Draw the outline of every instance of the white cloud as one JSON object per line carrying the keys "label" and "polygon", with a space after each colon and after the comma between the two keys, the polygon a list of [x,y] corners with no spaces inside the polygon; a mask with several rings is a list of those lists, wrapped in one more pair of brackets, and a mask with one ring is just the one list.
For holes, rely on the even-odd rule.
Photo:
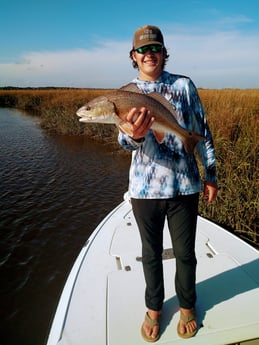
{"label": "white cloud", "polygon": [[207,35],[206,34],[200,35],[188,36],[184,34],[180,35],[173,35],[168,37],[167,41],[167,45],[175,48],[168,50],[171,55],[170,64],[168,64],[168,69],[177,73],[182,73],[191,76],[195,82],[197,86],[203,87],[218,88],[232,87],[241,88],[259,88],[259,71],[258,67],[259,55],[259,47],[257,43],[259,38],[259,34],[255,35],[246,35],[233,31],[231,32],[219,32]]}
{"label": "white cloud", "polygon": [[133,76],[127,49],[129,44],[121,42],[107,42],[102,45],[91,50],[79,49],[53,52],[49,51],[43,52],[31,52],[24,54],[16,64],[0,64],[1,81],[2,86],[8,85],[23,86],[61,86],[84,87],[119,87],[122,81],[127,82]]}
{"label": "white cloud", "polygon": [[[21,56],[18,63],[0,64],[0,86],[29,86],[33,87],[42,86],[98,87],[102,88],[117,87],[128,82],[136,75],[137,71],[133,69],[128,55],[131,42],[115,41],[106,41],[92,49],[78,49],[63,51],[28,52]],[[240,88],[259,88],[259,71],[258,67],[259,55],[259,34],[246,35],[236,31],[227,32],[207,33],[184,32],[173,35],[165,35],[166,45],[169,49],[170,58],[167,67],[170,72],[184,74],[190,76],[198,87],[221,88],[235,87]],[[175,33],[180,32],[176,30],[170,30]]]}

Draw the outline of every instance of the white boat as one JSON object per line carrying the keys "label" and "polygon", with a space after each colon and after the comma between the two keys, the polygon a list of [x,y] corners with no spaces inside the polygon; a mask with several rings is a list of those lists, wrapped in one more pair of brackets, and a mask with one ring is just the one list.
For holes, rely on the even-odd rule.
{"label": "white boat", "polygon": [[[141,259],[141,246],[139,234],[129,201],[125,200],[104,219],[92,234],[81,251],[74,265],[66,283],[57,308],[46,345],[136,345],[147,344],[141,337],[140,327],[143,321],[146,309],[144,303],[144,282]],[[161,336],[156,344],[175,345],[181,344],[200,345],[240,344],[259,345],[259,255],[258,251],[226,230],[199,216],[197,227],[196,254],[198,263],[197,268],[197,310],[198,322],[200,327],[196,336],[187,340],[179,338],[176,331],[179,315],[179,310],[174,288],[174,278],[175,266],[172,247],[168,231],[165,227],[164,246],[164,254],[165,300],[161,323]]]}

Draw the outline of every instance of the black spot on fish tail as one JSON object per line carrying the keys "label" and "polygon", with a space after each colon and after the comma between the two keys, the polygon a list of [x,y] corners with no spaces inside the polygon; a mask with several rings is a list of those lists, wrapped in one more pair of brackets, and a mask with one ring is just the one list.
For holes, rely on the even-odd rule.
{"label": "black spot on fish tail", "polygon": [[197,133],[190,131],[188,131],[189,137],[183,138],[183,142],[185,150],[188,153],[193,153],[195,148],[195,147],[199,141],[205,140],[206,139],[202,136],[197,134]]}

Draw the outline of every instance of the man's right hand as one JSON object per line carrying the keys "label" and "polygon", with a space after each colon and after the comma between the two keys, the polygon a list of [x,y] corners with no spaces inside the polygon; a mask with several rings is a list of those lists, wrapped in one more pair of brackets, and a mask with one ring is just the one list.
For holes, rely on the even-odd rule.
{"label": "man's right hand", "polygon": [[126,121],[130,123],[132,125],[133,129],[133,133],[131,137],[135,140],[137,140],[143,138],[148,132],[155,120],[155,118],[151,116],[151,114],[149,110],[148,110],[144,107],[143,107],[139,109],[135,108],[132,108],[129,112],[126,118]]}

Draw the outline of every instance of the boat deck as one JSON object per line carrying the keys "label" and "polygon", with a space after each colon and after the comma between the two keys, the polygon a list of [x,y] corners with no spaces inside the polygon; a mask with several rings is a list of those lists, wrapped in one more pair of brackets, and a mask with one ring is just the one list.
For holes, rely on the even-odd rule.
{"label": "boat deck", "polygon": [[[139,235],[129,201],[124,201],[106,217],[93,233],[80,253],[67,281],[53,323],[47,345],[136,345],[147,344],[141,337],[140,329],[146,309],[144,303],[144,291],[145,287],[141,259],[141,245]],[[197,268],[197,313],[199,330],[195,337],[185,340],[179,338],[176,331],[179,315],[179,309],[174,287],[175,264],[172,247],[167,226],[165,226],[164,247],[164,256],[165,300],[161,322],[161,337],[155,344],[176,345],[186,343],[192,345],[246,344],[259,344],[259,253],[249,245],[213,223],[199,216],[197,228],[196,253],[198,263]],[[249,339],[250,343],[242,343]]]}

